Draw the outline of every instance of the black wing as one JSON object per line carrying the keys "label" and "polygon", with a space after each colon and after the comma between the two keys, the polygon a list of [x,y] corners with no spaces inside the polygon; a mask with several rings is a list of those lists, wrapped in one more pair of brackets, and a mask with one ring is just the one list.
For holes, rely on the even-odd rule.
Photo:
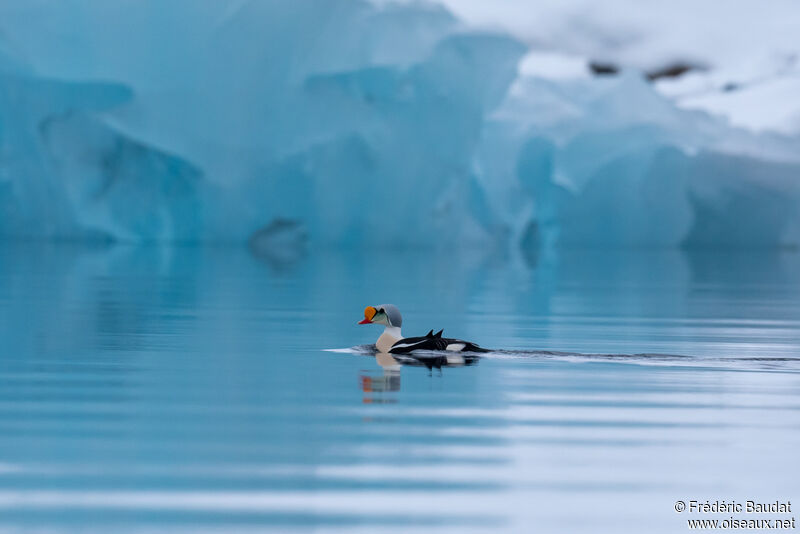
{"label": "black wing", "polygon": [[471,342],[450,338],[442,338],[442,329],[434,335],[432,329],[426,336],[418,337],[405,338],[398,341],[391,347],[390,352],[398,354],[408,353],[415,350],[419,350],[440,351],[447,350],[459,352],[488,352],[488,351]]}
{"label": "black wing", "polygon": [[416,350],[432,350],[430,351],[443,350],[446,348],[446,342],[439,336],[434,336],[431,330],[426,336],[405,338],[398,341],[391,347],[390,352],[398,354],[407,353]]}

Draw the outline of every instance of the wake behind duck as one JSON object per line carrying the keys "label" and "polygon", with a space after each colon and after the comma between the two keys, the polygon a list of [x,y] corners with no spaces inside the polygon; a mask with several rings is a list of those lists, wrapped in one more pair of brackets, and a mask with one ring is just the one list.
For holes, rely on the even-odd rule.
{"label": "wake behind duck", "polygon": [[711,367],[719,367],[741,370],[753,369],[800,372],[800,359],[793,357],[754,356],[693,356],[677,354],[653,353],[582,353],[553,350],[495,349],[486,349],[472,342],[442,336],[442,331],[435,333],[431,329],[425,336],[404,338],[401,331],[402,317],[398,308],[390,303],[377,306],[368,306],[364,311],[364,319],[357,324],[381,324],[386,327],[375,344],[360,345],[347,348],[323,349],[327,351],[356,354],[368,356],[382,356],[378,361],[382,367],[404,365],[433,367],[473,365],[481,359],[520,359],[557,360],[575,362],[608,362],[647,365]]}

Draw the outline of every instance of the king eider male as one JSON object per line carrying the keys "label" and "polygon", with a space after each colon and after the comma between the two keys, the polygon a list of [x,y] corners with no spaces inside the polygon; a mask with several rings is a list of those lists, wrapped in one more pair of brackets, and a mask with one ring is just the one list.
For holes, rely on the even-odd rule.
{"label": "king eider male", "polygon": [[385,329],[376,342],[376,347],[380,353],[406,353],[416,350],[442,350],[460,352],[488,352],[486,350],[473,343],[457,339],[443,338],[441,330],[435,334],[432,329],[426,336],[405,338],[401,335],[402,317],[400,311],[394,304],[385,304],[374,307],[370,305],[364,309],[364,319],[357,324],[380,324],[385,325]]}

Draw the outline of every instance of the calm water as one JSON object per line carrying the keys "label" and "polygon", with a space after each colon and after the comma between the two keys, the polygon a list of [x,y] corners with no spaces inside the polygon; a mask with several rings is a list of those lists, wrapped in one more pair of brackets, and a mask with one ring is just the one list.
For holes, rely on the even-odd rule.
{"label": "calm water", "polygon": [[[258,257],[239,248],[83,248],[68,246],[4,246],[0,260],[0,532],[413,532],[685,532],[687,516],[672,510],[677,499],[800,500],[800,255],[793,253],[688,254],[679,252],[565,253],[538,256],[356,252]],[[406,336],[436,328],[492,348],[602,354],[660,353],[679,356],[608,356],[507,352],[486,355],[477,365],[429,370],[423,367],[382,368],[372,355],[324,351],[375,342],[380,328],[356,325],[365,306],[393,301],[404,311]]]}

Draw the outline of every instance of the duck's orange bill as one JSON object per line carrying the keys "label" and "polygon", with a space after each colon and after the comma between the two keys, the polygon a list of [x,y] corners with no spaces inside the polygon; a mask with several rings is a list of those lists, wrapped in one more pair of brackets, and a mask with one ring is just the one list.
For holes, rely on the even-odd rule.
{"label": "duck's orange bill", "polygon": [[357,324],[368,324],[372,323],[372,319],[378,311],[374,307],[369,306],[364,309],[364,319]]}

